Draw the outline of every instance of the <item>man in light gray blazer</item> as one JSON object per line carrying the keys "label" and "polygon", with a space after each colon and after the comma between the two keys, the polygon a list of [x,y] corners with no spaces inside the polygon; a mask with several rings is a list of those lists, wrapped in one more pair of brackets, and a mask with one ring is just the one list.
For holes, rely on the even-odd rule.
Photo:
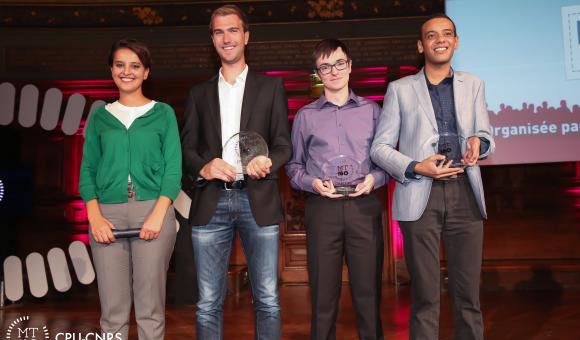
{"label": "man in light gray blazer", "polygon": [[483,324],[479,300],[479,283],[482,257],[483,221],[486,216],[484,195],[478,160],[493,153],[494,145],[486,105],[483,82],[472,74],[451,70],[451,59],[458,44],[455,25],[451,19],[442,13],[431,17],[422,25],[418,49],[425,57],[425,67],[418,73],[393,82],[388,87],[371,150],[372,160],[387,171],[397,181],[393,204],[393,218],[399,221],[403,235],[406,261],[411,277],[412,303],[410,321],[410,339],[438,339],[440,288],[440,270],[439,247],[441,236],[444,242],[449,278],[449,290],[453,300],[455,339],[483,339]]}

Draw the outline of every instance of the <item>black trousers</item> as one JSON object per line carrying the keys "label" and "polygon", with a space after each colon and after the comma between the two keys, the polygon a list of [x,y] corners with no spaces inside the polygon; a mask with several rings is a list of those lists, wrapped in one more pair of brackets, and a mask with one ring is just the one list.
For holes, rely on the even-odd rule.
{"label": "black trousers", "polygon": [[352,299],[356,314],[359,339],[384,339],[380,317],[381,279],[383,263],[383,234],[380,203],[375,193],[356,198],[331,199],[315,195],[308,197],[306,201],[305,223],[307,232],[307,253],[309,280],[311,291],[312,312],[311,327],[311,339],[336,339],[336,319],[342,284],[342,272],[343,258],[345,258],[348,268]]}
{"label": "black trousers", "polygon": [[410,339],[438,340],[438,327],[440,303],[440,260],[439,255],[440,239],[443,238],[448,269],[449,291],[453,301],[454,323],[454,338],[459,340],[474,339],[483,339],[483,324],[479,296],[480,275],[482,258],[483,226],[482,217],[474,197],[468,178],[463,176],[447,181],[434,181],[426,209],[419,220],[410,222],[399,222],[404,239],[404,249],[407,266],[411,277],[411,294]]}

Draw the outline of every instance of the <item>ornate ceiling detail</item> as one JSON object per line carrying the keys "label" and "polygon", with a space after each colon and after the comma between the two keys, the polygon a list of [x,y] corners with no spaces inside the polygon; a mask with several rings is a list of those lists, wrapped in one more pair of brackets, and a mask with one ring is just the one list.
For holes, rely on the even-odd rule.
{"label": "ornate ceiling detail", "polygon": [[342,18],[344,15],[344,1],[340,0],[320,0],[314,1],[310,0],[312,1],[308,1],[308,5],[312,8],[308,13],[308,18],[314,18],[318,17],[323,18]]}
{"label": "ornate ceiling detail", "polygon": [[163,18],[155,10],[150,7],[133,7],[132,10],[133,14],[145,25],[159,25],[163,23]]}
{"label": "ornate ceiling detail", "polygon": [[[141,1],[127,0],[123,1],[105,0],[81,1],[68,1],[62,0],[12,1],[0,0],[0,27],[128,27],[151,26],[190,26],[207,25],[212,11],[224,3],[220,1],[171,1],[167,0]],[[444,0],[311,0],[307,1],[297,0],[275,0],[271,1],[234,1],[247,13],[251,23],[277,23],[310,21],[359,20],[399,17],[422,16],[444,10]]]}

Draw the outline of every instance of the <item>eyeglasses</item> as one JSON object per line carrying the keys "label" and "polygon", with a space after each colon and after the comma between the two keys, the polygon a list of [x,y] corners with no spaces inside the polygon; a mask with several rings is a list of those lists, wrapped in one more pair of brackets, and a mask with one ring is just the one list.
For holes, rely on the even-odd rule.
{"label": "eyeglasses", "polygon": [[332,67],[336,68],[337,71],[341,71],[347,68],[349,61],[350,60],[338,59],[335,64],[327,64],[327,63],[320,65],[317,69],[320,74],[325,75],[330,74],[332,71]]}

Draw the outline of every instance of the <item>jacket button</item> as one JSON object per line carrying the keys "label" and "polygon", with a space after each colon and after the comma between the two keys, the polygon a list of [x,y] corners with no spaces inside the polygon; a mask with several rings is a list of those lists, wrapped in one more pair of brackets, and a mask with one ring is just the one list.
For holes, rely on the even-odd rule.
{"label": "jacket button", "polygon": [[434,147],[437,145],[437,144],[435,142],[430,145]]}

